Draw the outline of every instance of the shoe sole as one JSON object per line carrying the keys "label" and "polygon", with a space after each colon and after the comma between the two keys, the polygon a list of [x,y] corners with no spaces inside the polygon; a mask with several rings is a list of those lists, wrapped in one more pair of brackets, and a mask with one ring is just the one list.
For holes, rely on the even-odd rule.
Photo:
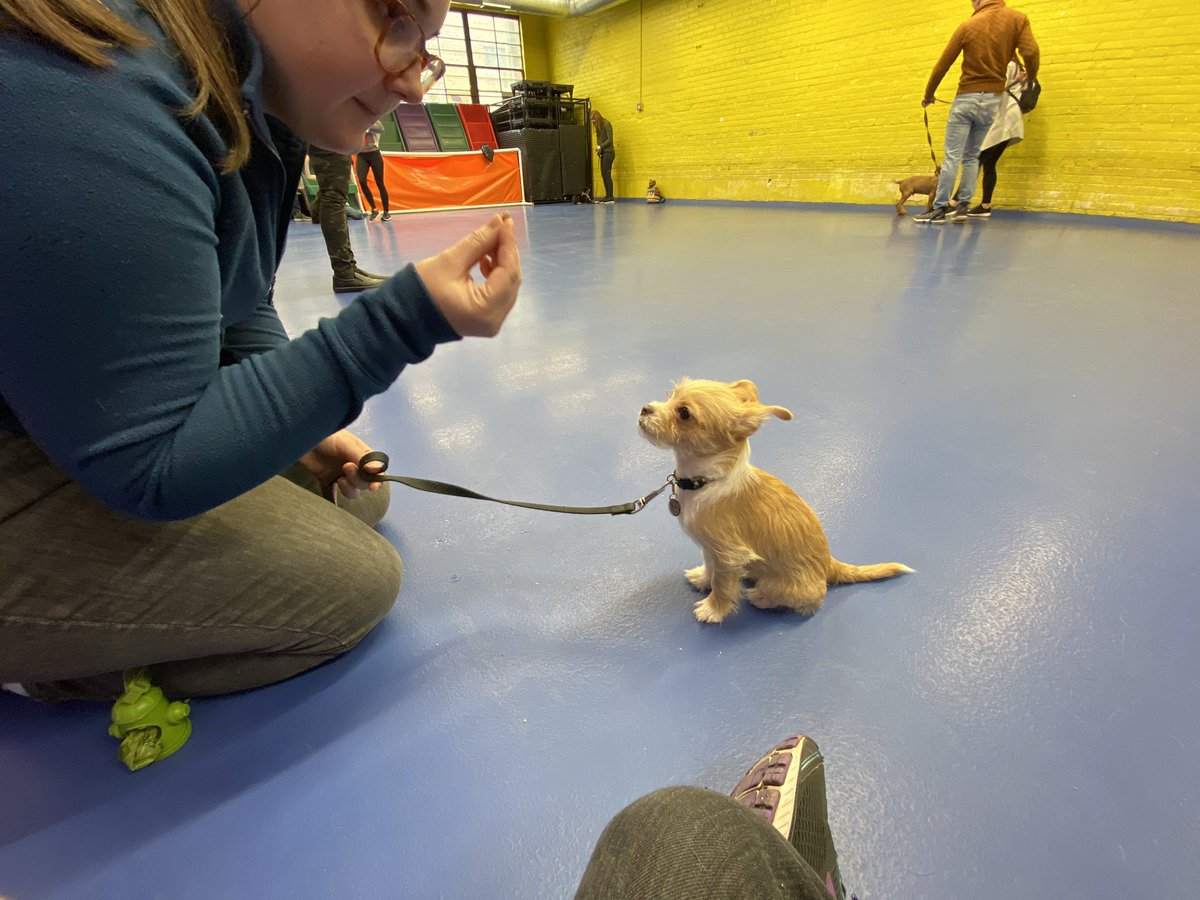
{"label": "shoe sole", "polygon": [[968,213],[968,218],[979,218],[984,219],[992,217],[990,213],[983,214],[977,213]]}
{"label": "shoe sole", "polygon": [[[785,839],[791,841],[796,812],[795,805],[798,782],[802,774],[807,775],[814,765],[822,765],[823,759],[815,742],[804,736],[796,736],[783,741],[755,763],[735,788],[731,797],[740,802],[750,798],[750,807],[764,816]],[[784,770],[782,779],[778,778],[781,765]]]}
{"label": "shoe sole", "polygon": [[362,292],[380,286],[383,282],[370,284],[353,286],[346,285],[333,287],[333,292],[338,294],[343,293],[351,293]]}
{"label": "shoe sole", "polygon": [[[812,850],[821,853],[821,861],[828,863],[827,872],[821,872],[833,897],[845,897],[846,893],[837,864],[837,856],[828,827],[823,771],[823,757],[817,744],[810,737],[799,735],[782,741],[752,766],[731,794],[732,799],[759,814],[808,860]],[[804,811],[807,815],[822,818],[819,830],[825,833],[820,838],[814,833],[801,834],[801,829],[811,829],[816,820],[800,823],[799,818]],[[820,794],[819,812],[813,795],[806,797],[808,804],[803,811],[797,806],[801,792],[810,786]],[[825,848],[805,847],[813,839],[829,843]]]}

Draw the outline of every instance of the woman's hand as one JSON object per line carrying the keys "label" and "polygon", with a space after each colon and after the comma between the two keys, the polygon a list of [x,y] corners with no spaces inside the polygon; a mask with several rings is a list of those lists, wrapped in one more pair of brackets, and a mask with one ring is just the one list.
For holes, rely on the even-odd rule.
{"label": "woman's hand", "polygon": [[361,477],[357,463],[363,455],[372,451],[367,444],[351,432],[343,429],[326,438],[299,460],[300,464],[319,480],[323,492],[327,494],[335,483],[340,494],[347,499],[355,499],[363,489],[374,491],[383,487],[381,482],[368,482]]}
{"label": "woman's hand", "polygon": [[[441,253],[416,263],[416,269],[428,292],[449,324],[461,336],[495,336],[515,303],[521,280],[520,262],[513,222],[510,216],[496,214],[489,222]],[[477,264],[485,280],[483,284],[477,284],[471,272]]]}

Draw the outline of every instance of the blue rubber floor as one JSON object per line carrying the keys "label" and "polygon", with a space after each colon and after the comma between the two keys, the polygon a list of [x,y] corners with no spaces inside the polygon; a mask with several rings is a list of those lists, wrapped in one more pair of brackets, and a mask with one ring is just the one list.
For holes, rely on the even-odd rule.
{"label": "blue rubber floor", "polygon": [[[721,626],[699,626],[682,570],[700,560],[661,498],[636,517],[571,518],[397,489],[384,530],[407,562],[403,594],[385,622],[350,656],[279,687],[194,704],[195,736],[177,756],[132,776],[118,764],[102,706],[47,707],[0,695],[0,896],[7,898],[557,898],[571,895],[604,823],[624,805],[657,787],[688,782],[728,791],[761,752],[789,733],[809,732],[826,751],[831,820],[848,886],[862,898],[1192,898],[1200,881],[1200,303],[1200,229],[1081,218],[997,213],[990,221],[922,228],[881,209],[624,203],[516,209],[526,277],[519,304],[499,339],[444,346],[369,405],[357,430],[392,457],[392,471],[452,481],[495,495],[572,505],[631,501],[663,481],[671,459],[638,437],[636,414],[681,376],[756,380],[764,402],[790,407],[794,422],[769,421],[753,441],[755,463],[787,480],[820,514],[837,557],[855,563],[901,560],[919,572],[884,583],[835,588],[815,618],[745,608]],[[439,249],[489,215],[462,211],[352,225],[362,267],[384,272]],[[318,228],[295,225],[276,301],[294,333],[339,310]]]}

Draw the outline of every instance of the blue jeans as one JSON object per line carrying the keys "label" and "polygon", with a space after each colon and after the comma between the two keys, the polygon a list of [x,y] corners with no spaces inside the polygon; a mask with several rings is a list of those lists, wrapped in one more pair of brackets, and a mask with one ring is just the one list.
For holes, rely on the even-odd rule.
{"label": "blue jeans", "polygon": [[948,207],[960,165],[962,169],[962,177],[956,197],[959,203],[968,203],[974,194],[979,170],[979,157],[981,146],[1000,106],[1001,95],[989,93],[969,93],[958,95],[952,103],[945,133],[944,157],[935,200],[935,208]]}

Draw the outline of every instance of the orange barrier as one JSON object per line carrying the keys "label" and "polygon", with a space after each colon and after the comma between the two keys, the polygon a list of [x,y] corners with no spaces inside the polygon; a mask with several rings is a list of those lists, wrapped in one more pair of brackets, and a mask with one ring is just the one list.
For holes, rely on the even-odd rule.
{"label": "orange barrier", "polygon": [[519,150],[497,149],[490,163],[481,152],[433,153],[426,154],[383,152],[383,157],[390,209],[392,213],[520,204],[525,202]]}

